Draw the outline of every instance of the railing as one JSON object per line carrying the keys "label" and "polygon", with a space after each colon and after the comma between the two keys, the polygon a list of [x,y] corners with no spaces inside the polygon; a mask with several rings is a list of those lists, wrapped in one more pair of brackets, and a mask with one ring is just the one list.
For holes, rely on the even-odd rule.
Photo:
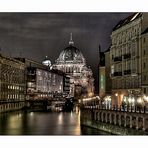
{"label": "railing", "polygon": [[108,107],[100,105],[86,105],[88,106],[83,106],[83,108],[92,109],[98,109],[99,111],[99,109],[103,110],[101,109],[106,110],[110,110],[123,112],[127,112],[140,113],[145,113],[143,114],[148,113],[148,108],[145,106],[142,107],[138,106],[130,106],[124,107],[120,106],[120,107],[117,105],[113,105],[112,107]]}
{"label": "railing", "polygon": [[[103,130],[117,134],[126,135],[140,134],[144,135],[148,134],[148,114],[146,114],[146,108],[142,110],[138,110],[138,112],[135,108],[134,112],[132,109],[123,110],[120,108],[119,108],[116,106],[113,108],[108,109],[100,108],[100,106],[85,106],[84,109],[82,107],[81,111],[82,117],[81,115],[81,120],[83,124],[92,127],[99,128]],[[117,127],[114,126],[118,125],[117,126]],[[91,122],[86,122],[89,121]],[[104,125],[102,124],[105,123]],[[98,126],[97,124],[98,122]],[[121,131],[120,129],[121,127]],[[130,127],[130,131],[129,129]],[[92,124],[93,123],[95,124]]]}

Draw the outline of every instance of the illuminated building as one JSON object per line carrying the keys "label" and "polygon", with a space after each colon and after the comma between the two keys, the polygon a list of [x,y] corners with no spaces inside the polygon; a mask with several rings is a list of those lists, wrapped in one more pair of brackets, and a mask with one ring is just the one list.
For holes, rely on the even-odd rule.
{"label": "illuminated building", "polygon": [[[43,65],[43,64],[29,59],[23,58],[15,58],[25,63],[25,71],[26,89],[26,98],[29,99],[43,99],[52,98],[55,96],[60,96],[62,97],[64,92],[67,96],[68,86],[68,80],[65,79],[68,77],[60,71],[56,70],[51,70],[49,65]],[[66,83],[65,81],[66,80]]]}
{"label": "illuminated building", "polygon": [[143,97],[143,101],[144,101],[146,106],[148,107],[148,63],[147,65],[148,57],[148,50],[147,52],[148,46],[148,28],[146,28],[142,34],[141,37],[141,43],[142,45],[141,58],[142,56],[141,60],[142,58],[141,63],[141,70],[142,74],[141,78],[141,82]]}
{"label": "illuminated building", "polygon": [[142,52],[141,50],[142,54],[142,62],[141,66],[142,72],[142,90],[144,94],[148,96],[148,63],[147,65],[148,57],[148,50],[147,52],[148,46],[148,28],[146,28],[146,29],[142,34],[141,38],[142,48]]}
{"label": "illuminated building", "polygon": [[105,56],[104,52],[101,52],[99,48],[99,55],[100,59],[99,62],[99,94],[100,98],[103,98],[105,95],[105,90],[106,84],[105,86],[106,79],[105,70],[106,72],[105,63]]}
{"label": "illuminated building", "polygon": [[105,74],[105,65],[104,67],[102,66],[100,67],[99,68],[99,94],[100,98],[106,97],[105,96],[105,90],[106,92],[105,88],[105,84],[106,80],[104,79],[106,79]]}
{"label": "illuminated building", "polygon": [[25,104],[25,78],[24,74],[25,70],[25,65],[21,62],[17,60],[11,58],[5,57],[0,54],[0,112],[10,111],[15,110],[21,109]]}
{"label": "illuminated building", "polygon": [[86,66],[86,62],[85,59],[82,54],[80,50],[74,46],[74,43],[72,39],[72,32],[71,35],[69,43],[69,46],[62,50],[62,51],[59,56],[59,57],[56,61],[56,63],[52,65],[53,70],[54,69],[57,69],[63,72],[71,77],[70,83],[71,95],[78,96],[82,95],[85,96],[86,96],[91,93],[93,94],[94,90],[94,80],[92,75],[92,70]]}
{"label": "illuminated building", "polygon": [[49,98],[54,97],[55,93],[56,95],[58,94],[62,95],[63,93],[63,75],[61,75],[58,73],[52,72],[44,69],[40,69],[35,67],[27,67],[27,95],[29,98],[27,99],[45,99]]}
{"label": "illuminated building", "polygon": [[141,57],[142,57],[141,53],[142,49],[141,48],[142,44],[141,39],[141,33],[147,28],[148,24],[147,19],[148,21],[148,13],[135,13],[121,21],[113,28],[111,36],[112,42],[110,53],[111,74],[112,82],[112,104],[115,105],[121,106],[123,102],[126,106],[127,104],[134,107],[137,102],[138,104],[137,100],[142,93],[143,93],[141,89]]}
{"label": "illuminated building", "polygon": [[[52,98],[57,96],[60,97],[65,97],[69,96],[70,90],[70,77],[64,74],[62,71],[51,69],[49,65],[43,65],[43,64],[29,59],[23,58],[15,58],[25,63],[25,71],[26,89],[26,98],[29,99],[43,99]],[[48,60],[49,61],[48,59],[44,60],[44,61]]]}
{"label": "illuminated building", "polygon": [[105,87],[105,91],[106,95],[111,95],[112,91],[112,87],[111,72],[111,68],[110,61],[111,63],[110,58],[110,48],[106,51],[105,52],[105,74],[106,78]]}

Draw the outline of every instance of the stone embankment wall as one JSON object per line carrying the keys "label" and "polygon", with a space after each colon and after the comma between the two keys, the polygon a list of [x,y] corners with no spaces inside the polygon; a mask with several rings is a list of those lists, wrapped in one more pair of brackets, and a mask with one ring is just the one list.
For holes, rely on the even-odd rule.
{"label": "stone embankment wall", "polygon": [[110,110],[96,109],[85,109],[84,107],[81,111],[81,125],[87,126],[101,130],[112,133],[112,134],[123,135],[147,135],[148,133],[148,114],[141,113],[127,112]]}

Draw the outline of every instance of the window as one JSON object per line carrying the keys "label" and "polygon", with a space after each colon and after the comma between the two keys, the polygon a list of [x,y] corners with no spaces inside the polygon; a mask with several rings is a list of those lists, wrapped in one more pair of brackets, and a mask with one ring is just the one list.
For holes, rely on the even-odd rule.
{"label": "window", "polygon": [[145,49],[144,48],[143,55],[147,54],[146,53]]}
{"label": "window", "polygon": [[143,66],[144,70],[146,67],[146,63],[144,61]]}
{"label": "window", "polygon": [[112,61],[114,59],[114,55],[112,55]]}
{"label": "window", "polygon": [[144,88],[144,94],[146,94],[146,88]]}
{"label": "window", "polygon": [[143,43],[145,43],[145,36],[143,39]]}

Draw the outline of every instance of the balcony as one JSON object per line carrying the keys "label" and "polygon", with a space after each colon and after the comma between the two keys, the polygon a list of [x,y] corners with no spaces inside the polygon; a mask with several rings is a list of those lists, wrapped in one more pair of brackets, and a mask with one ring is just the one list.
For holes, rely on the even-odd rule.
{"label": "balcony", "polygon": [[122,72],[114,72],[113,76],[122,76]]}
{"label": "balcony", "polygon": [[116,57],[114,58],[114,62],[118,62],[122,61],[122,56],[118,57]]}
{"label": "balcony", "polygon": [[131,70],[124,70],[124,75],[128,75],[131,74]]}
{"label": "balcony", "polygon": [[126,59],[130,59],[131,58],[131,54],[129,53],[127,54],[126,54],[123,56],[125,60]]}

